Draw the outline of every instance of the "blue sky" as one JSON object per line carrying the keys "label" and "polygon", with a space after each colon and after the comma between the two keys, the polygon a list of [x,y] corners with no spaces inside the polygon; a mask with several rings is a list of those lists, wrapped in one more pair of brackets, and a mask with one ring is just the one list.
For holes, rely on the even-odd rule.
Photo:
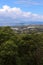
{"label": "blue sky", "polygon": [[36,23],[37,22],[42,23],[43,21],[43,0],[0,0],[0,25],[14,25],[16,23],[28,23],[32,22]]}

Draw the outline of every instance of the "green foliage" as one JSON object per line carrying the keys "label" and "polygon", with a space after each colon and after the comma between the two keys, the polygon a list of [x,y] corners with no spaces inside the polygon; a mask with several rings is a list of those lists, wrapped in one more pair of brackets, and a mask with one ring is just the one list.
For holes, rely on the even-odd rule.
{"label": "green foliage", "polygon": [[17,34],[9,27],[0,27],[0,65],[43,65],[43,33],[41,34],[31,33],[33,34]]}

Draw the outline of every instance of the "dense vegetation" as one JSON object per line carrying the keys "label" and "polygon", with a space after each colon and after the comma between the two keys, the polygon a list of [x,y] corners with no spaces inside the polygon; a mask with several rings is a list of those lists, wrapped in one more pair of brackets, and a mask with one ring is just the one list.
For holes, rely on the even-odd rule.
{"label": "dense vegetation", "polygon": [[28,34],[17,34],[9,27],[0,27],[0,65],[43,65],[43,33],[39,34],[34,33]]}

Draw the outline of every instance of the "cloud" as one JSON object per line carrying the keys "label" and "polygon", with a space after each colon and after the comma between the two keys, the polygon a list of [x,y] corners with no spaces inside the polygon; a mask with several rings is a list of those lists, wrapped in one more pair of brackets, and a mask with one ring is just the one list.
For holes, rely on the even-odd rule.
{"label": "cloud", "polygon": [[2,24],[6,25],[11,24],[13,25],[15,23],[23,23],[24,21],[24,23],[28,22],[29,23],[31,21],[43,21],[43,15],[41,15],[35,14],[31,12],[27,12],[23,11],[19,8],[13,7],[14,8],[9,7],[11,6],[5,5],[0,9],[0,24]]}

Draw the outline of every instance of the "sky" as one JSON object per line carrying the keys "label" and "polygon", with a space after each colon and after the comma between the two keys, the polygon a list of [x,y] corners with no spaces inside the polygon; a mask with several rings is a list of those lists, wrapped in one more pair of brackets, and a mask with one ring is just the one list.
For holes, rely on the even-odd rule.
{"label": "sky", "polygon": [[4,26],[2,25],[6,26],[7,25],[15,25],[16,23],[16,25],[20,23],[20,24],[24,23],[24,24],[28,23],[29,24],[43,24],[43,0],[0,0],[0,25]]}

